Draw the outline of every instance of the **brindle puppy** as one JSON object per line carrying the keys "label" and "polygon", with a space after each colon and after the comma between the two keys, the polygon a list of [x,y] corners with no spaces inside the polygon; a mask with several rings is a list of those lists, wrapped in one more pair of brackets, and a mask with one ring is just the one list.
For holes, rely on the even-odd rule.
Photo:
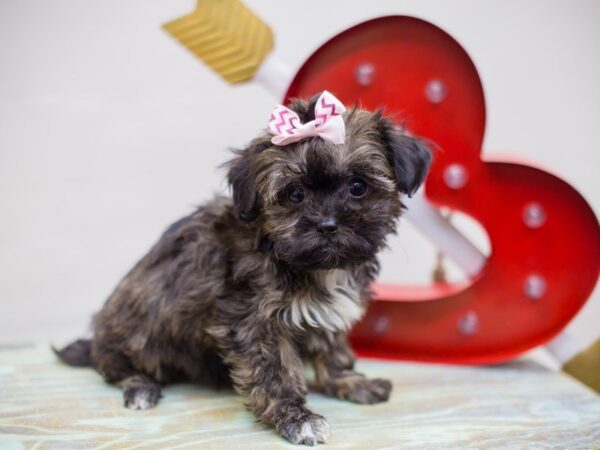
{"label": "brindle puppy", "polygon": [[[387,234],[393,233],[402,208],[398,193],[413,194],[423,181],[430,162],[430,152],[420,141],[409,136],[379,114],[356,109],[345,112],[346,143],[338,146],[317,136],[283,147],[274,146],[266,133],[257,138],[228,164],[228,177],[234,199],[219,197],[169,227],[149,253],[128,273],[93,320],[93,339],[77,341],[57,353],[67,364],[92,366],[109,382],[122,386],[126,407],[140,410],[153,407],[161,396],[161,385],[181,380],[231,382],[238,392],[247,397],[247,405],[255,415],[293,443],[312,445],[326,441],[329,432],[326,419],[305,407],[307,388],[303,375],[303,362],[313,363],[317,387],[324,394],[364,404],[387,401],[392,385],[385,379],[369,379],[353,370],[355,359],[345,336],[350,328],[363,315],[369,294],[368,287],[379,269],[375,254],[384,247]],[[314,101],[294,101],[290,106],[304,122],[314,119]]]}

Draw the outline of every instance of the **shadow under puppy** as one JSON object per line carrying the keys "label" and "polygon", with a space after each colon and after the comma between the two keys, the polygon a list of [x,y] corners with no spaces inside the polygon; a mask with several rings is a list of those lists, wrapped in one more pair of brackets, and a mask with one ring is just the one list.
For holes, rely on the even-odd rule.
{"label": "shadow under puppy", "polygon": [[305,407],[307,388],[303,375],[304,362],[314,365],[316,386],[324,394],[363,404],[387,401],[392,387],[388,380],[370,379],[354,371],[354,357],[345,334],[364,313],[369,295],[368,287],[378,272],[377,252],[385,246],[386,235],[394,232],[402,207],[398,193],[413,194],[424,180],[430,161],[430,151],[418,140],[409,136],[382,115],[355,108],[348,111],[330,94],[326,92],[309,102],[297,100],[271,117],[271,134],[262,133],[228,163],[228,178],[234,198],[218,197],[169,227],[145,257],[126,275],[93,320],[93,339],[77,341],[57,353],[64,362],[77,366],[93,366],[108,382],[118,384],[124,390],[125,407],[147,410],[159,401],[162,385],[180,380],[230,382],[247,400],[247,405],[258,418],[293,443],[312,445],[326,441],[329,431],[326,419]]}

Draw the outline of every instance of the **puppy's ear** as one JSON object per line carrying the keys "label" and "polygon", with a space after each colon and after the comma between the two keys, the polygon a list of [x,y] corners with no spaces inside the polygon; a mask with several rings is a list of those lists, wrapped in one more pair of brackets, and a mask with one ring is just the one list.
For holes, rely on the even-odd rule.
{"label": "puppy's ear", "polygon": [[259,216],[261,207],[261,202],[259,194],[256,187],[255,178],[255,159],[259,152],[270,146],[270,141],[263,140],[257,141],[253,141],[248,148],[240,150],[234,150],[236,157],[226,164],[228,171],[227,179],[232,191],[234,206],[234,211],[239,220],[245,222],[250,222],[254,220]]}
{"label": "puppy's ear", "polygon": [[400,128],[387,119],[379,117],[381,128],[382,139],[388,150],[391,163],[395,173],[397,186],[398,190],[410,196],[414,194],[426,178],[432,158],[431,152],[429,148],[421,139],[406,135]]}

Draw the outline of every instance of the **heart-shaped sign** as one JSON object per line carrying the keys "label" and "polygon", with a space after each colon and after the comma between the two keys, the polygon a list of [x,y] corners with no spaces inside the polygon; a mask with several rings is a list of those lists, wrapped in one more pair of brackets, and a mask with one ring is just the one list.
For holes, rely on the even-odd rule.
{"label": "heart-shaped sign", "polygon": [[367,21],[343,32],[326,43],[305,62],[289,87],[286,98],[310,96],[325,89],[332,91],[347,105],[358,103],[369,109],[383,108],[399,120],[414,134],[428,138],[439,146],[425,189],[427,199],[434,204],[463,212],[476,220],[485,228],[491,243],[491,254],[481,271],[466,285],[434,285],[418,288],[403,286],[375,286],[377,295],[366,316],[355,328],[352,337],[355,348],[361,355],[457,363],[490,363],[509,359],[552,338],[570,321],[587,300],[598,278],[600,263],[600,230],[595,215],[581,195],[567,183],[541,169],[515,162],[481,160],[481,147],[485,124],[485,107],[482,86],[473,62],[459,44],[442,30],[425,21],[405,16],[392,16]]}

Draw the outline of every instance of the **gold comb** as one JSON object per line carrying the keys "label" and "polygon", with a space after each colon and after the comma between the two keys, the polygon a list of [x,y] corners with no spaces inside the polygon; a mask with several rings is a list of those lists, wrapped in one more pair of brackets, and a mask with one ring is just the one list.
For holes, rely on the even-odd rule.
{"label": "gold comb", "polygon": [[230,83],[237,83],[251,79],[255,74],[263,61],[273,47],[273,32],[265,23],[256,16],[238,0],[198,0],[196,9],[191,13],[163,25],[164,29],[195,55]]}

